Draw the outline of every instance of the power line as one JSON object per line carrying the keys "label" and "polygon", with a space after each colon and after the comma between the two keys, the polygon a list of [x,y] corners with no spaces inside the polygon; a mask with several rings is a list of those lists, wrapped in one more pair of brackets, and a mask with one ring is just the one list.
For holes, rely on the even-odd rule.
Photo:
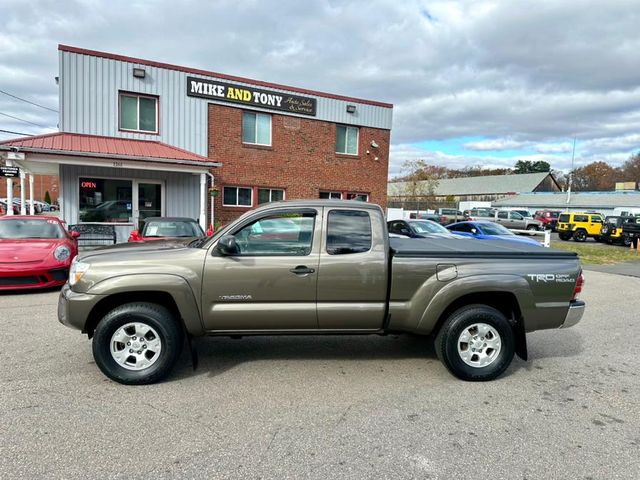
{"label": "power line", "polygon": [[8,130],[0,129],[0,132],[5,133],[18,135],[29,136],[33,136],[35,135],[21,132],[17,132]]}
{"label": "power line", "polygon": [[1,115],[17,120],[36,126],[43,128],[55,128],[46,126],[36,123],[17,117],[1,112],[0,111],[0,115]]}
{"label": "power line", "polygon": [[2,90],[0,90],[0,93],[4,94],[15,99],[22,101],[41,108],[57,113],[58,113],[58,110],[53,109],[39,104],[19,97]]}

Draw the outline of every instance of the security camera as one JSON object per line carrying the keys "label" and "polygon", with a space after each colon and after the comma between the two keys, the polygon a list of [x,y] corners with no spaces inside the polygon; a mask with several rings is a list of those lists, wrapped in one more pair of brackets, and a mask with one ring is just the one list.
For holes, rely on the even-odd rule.
{"label": "security camera", "polygon": [[373,139],[371,142],[371,147],[374,148],[379,148],[379,146]]}

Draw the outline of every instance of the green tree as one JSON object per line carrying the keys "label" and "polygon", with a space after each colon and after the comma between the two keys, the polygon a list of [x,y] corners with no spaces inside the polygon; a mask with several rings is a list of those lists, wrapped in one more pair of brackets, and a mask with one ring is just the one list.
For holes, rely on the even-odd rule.
{"label": "green tree", "polygon": [[44,202],[48,204],[51,204],[51,199],[49,191],[47,190],[45,193],[44,198]]}
{"label": "green tree", "polygon": [[547,172],[551,172],[551,165],[547,162],[541,161],[518,160],[515,165],[514,173],[517,174]]}

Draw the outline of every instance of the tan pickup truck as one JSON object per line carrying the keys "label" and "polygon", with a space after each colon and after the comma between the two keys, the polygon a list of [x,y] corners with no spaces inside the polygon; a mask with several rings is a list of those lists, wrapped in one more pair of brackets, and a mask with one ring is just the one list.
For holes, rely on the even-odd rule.
{"label": "tan pickup truck", "polygon": [[[526,360],[526,332],[571,326],[580,320],[585,304],[576,298],[582,286],[581,268],[575,254],[526,245],[438,237],[422,239],[389,239],[382,210],[378,206],[352,201],[314,200],[272,203],[250,211],[209,239],[178,243],[128,244],[81,254],[71,266],[70,280],[59,295],[58,320],[93,337],[93,355],[98,366],[109,378],[128,385],[156,382],[169,374],[187,337],[304,334],[383,334],[401,332],[435,336],[435,350],[447,369],[463,380],[490,380],[500,375],[510,364],[515,353]],[[196,364],[194,342],[188,341]]]}

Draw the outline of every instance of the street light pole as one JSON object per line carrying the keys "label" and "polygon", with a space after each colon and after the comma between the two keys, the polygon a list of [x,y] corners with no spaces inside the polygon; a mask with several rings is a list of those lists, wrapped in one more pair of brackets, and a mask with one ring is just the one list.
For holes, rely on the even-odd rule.
{"label": "street light pole", "polygon": [[571,167],[569,177],[566,202],[567,206],[569,205],[571,198],[571,191],[573,176],[574,167],[575,151],[576,141],[576,137],[574,137],[572,154]]}

